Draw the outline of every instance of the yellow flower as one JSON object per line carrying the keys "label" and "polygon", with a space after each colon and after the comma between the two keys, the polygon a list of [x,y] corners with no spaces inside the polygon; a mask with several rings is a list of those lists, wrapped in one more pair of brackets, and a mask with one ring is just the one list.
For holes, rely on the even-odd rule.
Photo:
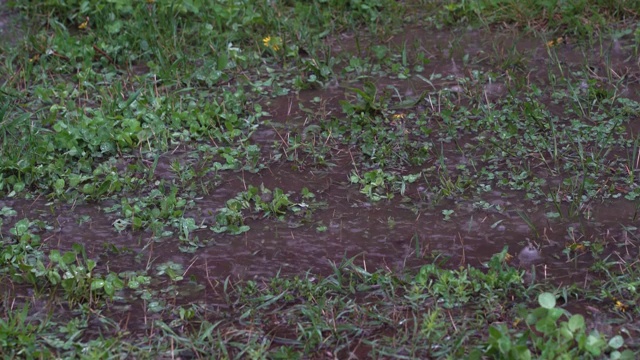
{"label": "yellow flower", "polygon": [[555,40],[548,41],[547,44],[548,47],[553,47],[563,43],[565,41],[564,37],[560,37]]}
{"label": "yellow flower", "polygon": [[280,49],[282,45],[282,39],[279,37],[275,37],[265,36],[267,37],[263,38],[263,42],[264,46],[272,49],[276,51]]}
{"label": "yellow flower", "polygon": [[566,246],[567,249],[573,252],[585,252],[586,250],[585,246],[583,244],[577,243],[571,243]]}
{"label": "yellow flower", "polygon": [[394,120],[398,120],[403,119],[405,118],[405,114],[399,113],[397,114],[393,114],[393,116],[392,116]]}
{"label": "yellow flower", "polygon": [[628,307],[623,303],[621,301],[614,298],[615,302],[615,309],[619,311],[624,312],[626,311]]}
{"label": "yellow flower", "polygon": [[504,258],[504,261],[508,263],[509,262],[512,260],[513,260],[514,256],[508,253],[507,252]]}
{"label": "yellow flower", "polygon": [[86,20],[78,26],[78,29],[82,30],[86,29],[89,23],[89,17],[86,17]]}

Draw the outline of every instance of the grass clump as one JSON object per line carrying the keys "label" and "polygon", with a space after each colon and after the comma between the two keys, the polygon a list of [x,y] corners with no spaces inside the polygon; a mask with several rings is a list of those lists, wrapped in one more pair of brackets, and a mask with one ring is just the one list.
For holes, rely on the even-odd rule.
{"label": "grass clump", "polygon": [[532,1],[519,1],[505,0],[501,1],[481,0],[476,1],[454,2],[445,2],[440,5],[439,20],[448,25],[457,24],[462,22],[479,23],[486,25],[505,24],[536,31],[540,30],[580,37],[588,37],[603,31],[612,23],[626,24],[636,18],[640,7],[638,1],[615,2],[609,1],[552,1],[548,2]]}
{"label": "grass clump", "polygon": [[[355,354],[371,357],[447,358],[454,357],[476,358],[491,357],[510,359],[565,356],[594,358],[606,354],[611,358],[632,359],[634,354],[625,348],[625,338],[588,330],[586,318],[579,314],[572,314],[556,304],[556,295],[523,285],[523,272],[505,264],[506,249],[493,257],[485,271],[470,267],[463,270],[447,270],[434,264],[425,265],[418,273],[405,276],[386,271],[370,272],[348,261],[334,268],[330,276],[277,277],[264,281],[250,281],[233,284],[227,281],[223,284],[230,311],[218,312],[201,305],[179,306],[164,310],[162,318],[155,321],[154,335],[147,340],[133,342],[127,339],[94,338],[86,325],[76,324],[80,335],[92,338],[86,345],[105,343],[104,356],[117,356],[128,353],[150,359],[162,353],[172,356],[191,356],[293,358],[312,357],[319,353],[340,357]],[[55,329],[43,323],[35,327],[28,321],[19,327],[15,323],[10,331],[18,336],[31,336],[32,349],[44,349],[60,356],[74,355],[75,348],[50,340]],[[24,316],[28,310],[24,309],[13,313],[3,325],[11,326],[12,316]],[[4,355],[11,351],[10,340],[17,337],[5,337]],[[528,306],[530,299],[537,297],[539,307]]]}

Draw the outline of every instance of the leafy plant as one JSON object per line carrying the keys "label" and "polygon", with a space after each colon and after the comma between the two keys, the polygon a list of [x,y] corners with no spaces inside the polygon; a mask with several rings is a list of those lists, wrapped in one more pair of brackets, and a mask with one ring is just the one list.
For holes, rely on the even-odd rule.
{"label": "leafy plant", "polygon": [[[413,293],[417,296],[425,293],[434,297],[436,301],[446,308],[462,306],[472,301],[476,301],[484,297],[489,301],[497,300],[501,297],[507,297],[509,292],[521,291],[523,287],[523,272],[506,265],[505,260],[508,253],[506,246],[501,253],[492,256],[486,272],[473,267],[462,268],[458,270],[444,270],[435,263],[422,266],[412,282],[414,286]],[[491,289],[502,288],[501,295]]]}
{"label": "leafy plant", "polygon": [[408,184],[413,183],[419,179],[420,174],[413,174],[401,176],[398,176],[380,169],[365,172],[361,177],[356,171],[352,171],[349,177],[349,181],[354,184],[359,184],[361,187],[360,192],[365,195],[372,201],[379,201],[383,199],[389,199],[393,198],[394,191],[404,195]]}
{"label": "leafy plant", "polygon": [[52,356],[47,347],[38,343],[37,339],[48,326],[46,321],[34,321],[29,318],[29,307],[26,305],[20,309],[12,312],[5,317],[0,318],[0,353],[4,356],[13,358],[17,357],[34,358]]}
{"label": "leafy plant", "polygon": [[[621,351],[624,345],[624,340],[619,334],[607,340],[596,330],[588,331],[584,317],[579,314],[572,315],[562,309],[556,307],[556,298],[552,293],[544,292],[537,297],[540,307],[531,311],[526,315],[525,322],[528,328],[524,333],[516,333],[515,339],[511,336],[512,332],[503,324],[489,328],[489,340],[483,355],[503,359],[526,359],[539,358],[550,359],[599,358],[606,353],[612,359],[632,359],[636,356],[629,350]],[[564,316],[565,320],[561,320]]]}
{"label": "leafy plant", "polygon": [[310,215],[314,208],[321,205],[315,201],[315,195],[306,188],[301,189],[301,202],[292,202],[289,194],[285,194],[283,190],[276,188],[272,191],[262,186],[260,188],[250,185],[246,191],[238,193],[234,198],[227,201],[225,207],[219,210],[216,216],[216,222],[210,229],[217,233],[227,232],[233,235],[241,234],[249,230],[248,226],[244,224],[245,217],[252,213],[257,214],[262,214],[263,217],[271,217],[282,219],[288,213],[304,216]]}

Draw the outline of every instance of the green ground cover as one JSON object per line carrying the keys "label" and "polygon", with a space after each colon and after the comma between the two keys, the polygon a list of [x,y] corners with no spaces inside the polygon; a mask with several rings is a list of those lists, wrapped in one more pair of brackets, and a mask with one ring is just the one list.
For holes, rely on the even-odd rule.
{"label": "green ground cover", "polygon": [[[640,152],[639,1],[464,1],[316,0],[309,1],[191,0],[107,1],[10,1],[0,4],[0,271],[1,285],[0,354],[6,358],[361,358],[632,359],[638,357],[638,216]],[[387,266],[369,267],[361,254],[327,262],[324,270],[313,272],[304,260],[311,247],[277,243],[276,248],[291,248],[291,271],[241,276],[208,260],[226,241],[248,245],[250,235],[267,238],[284,229],[319,239],[334,236],[336,207],[357,208],[387,227],[389,238],[405,236],[399,216],[378,217],[373,211],[394,207],[433,224],[447,240],[427,244],[420,231],[409,232],[411,256],[413,266],[398,269]],[[492,219],[485,234],[494,251],[446,251],[452,237],[459,243],[479,219]],[[529,238],[506,244],[497,241],[514,218],[525,226]],[[237,254],[257,260],[267,250],[259,249]],[[535,249],[531,262],[515,245]]]}

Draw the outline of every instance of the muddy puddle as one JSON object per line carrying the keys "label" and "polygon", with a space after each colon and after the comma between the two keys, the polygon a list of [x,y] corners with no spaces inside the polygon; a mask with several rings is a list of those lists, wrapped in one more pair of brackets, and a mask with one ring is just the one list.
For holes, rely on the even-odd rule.
{"label": "muddy puddle", "polygon": [[[469,265],[480,266],[507,245],[513,257],[509,263],[526,271],[528,281],[552,281],[559,284],[578,283],[595,279],[602,275],[589,271],[594,259],[587,250],[565,253],[570,244],[600,244],[609,261],[622,263],[638,261],[638,234],[636,229],[625,226],[634,215],[635,207],[618,200],[598,208],[593,215],[594,221],[579,220],[573,223],[549,222],[542,209],[532,211],[519,204],[519,194],[494,194],[493,201],[506,209],[502,211],[455,208],[457,213],[445,222],[441,211],[455,206],[453,201],[417,211],[408,207],[401,198],[371,204],[344,182],[346,170],[315,176],[312,171],[296,172],[273,166],[270,171],[227,182],[218,194],[198,200],[192,214],[200,221],[207,223],[207,217],[195,214],[216,209],[223,205],[225,198],[242,189],[242,183],[275,187],[296,191],[303,186],[324,190],[316,195],[327,204],[315,213],[308,223],[255,219],[246,222],[252,230],[237,236],[212,234],[208,229],[196,233],[206,244],[190,254],[180,250],[180,240],[170,237],[158,240],[146,233],[114,230],[115,217],[104,213],[93,204],[48,207],[41,201],[25,203],[18,201],[6,203],[18,211],[16,218],[40,219],[52,225],[52,229],[42,231],[43,242],[53,249],[70,250],[73,243],[84,244],[89,258],[96,259],[100,269],[117,272],[149,270],[150,274],[161,275],[160,266],[169,263],[180,264],[180,271],[185,280],[175,283],[160,275],[152,284],[154,288],[162,289],[169,302],[177,304],[198,304],[207,308],[211,315],[226,310],[219,288],[225,280],[250,279],[261,281],[278,274],[295,276],[309,271],[315,274],[330,274],[332,264],[339,264],[345,259],[353,258],[354,263],[371,272],[381,269],[401,271],[408,268],[416,268],[437,258],[452,268]],[[134,332],[147,330],[153,321],[166,317],[160,312],[148,312],[149,302],[139,303],[134,293],[123,293],[120,302],[116,299],[104,314],[122,319],[120,326]],[[18,305],[22,297],[31,298],[20,287],[2,288],[3,294],[14,293]],[[527,214],[527,220],[536,225],[535,232],[519,213]],[[37,317],[41,309],[34,308],[32,316]],[[98,331],[102,327],[96,325],[91,329]]]}
{"label": "muddy puddle", "polygon": [[[497,189],[484,193],[481,200],[451,196],[434,203],[430,197],[428,183],[418,181],[408,186],[404,194],[389,200],[374,201],[367,199],[349,179],[350,173],[362,171],[354,146],[318,136],[317,145],[330,147],[325,159],[329,166],[317,166],[305,161],[309,155],[292,146],[290,139],[296,135],[308,138],[318,135],[312,127],[334,119],[345,120],[340,101],[353,99],[355,94],[347,88],[361,88],[364,82],[345,71],[346,79],[337,86],[324,90],[303,90],[299,94],[265,100],[263,106],[271,116],[252,136],[251,141],[260,146],[265,164],[272,161],[274,147],[283,157],[258,173],[242,172],[223,173],[205,194],[197,194],[184,210],[184,217],[193,218],[200,227],[191,234],[200,240],[198,247],[184,252],[185,243],[176,235],[157,238],[147,231],[118,230],[116,224],[122,216],[108,210],[114,203],[59,204],[40,199],[29,201],[5,199],[0,204],[16,209],[17,215],[4,218],[3,235],[19,218],[40,219],[48,225],[38,231],[49,248],[69,251],[74,243],[84,244],[89,258],[97,259],[99,269],[118,272],[152,269],[151,274],[159,273],[158,266],[167,263],[179,264],[181,275],[186,279],[192,277],[205,286],[177,285],[172,291],[176,302],[220,303],[219,284],[228,279],[264,279],[276,275],[298,275],[309,271],[319,274],[330,274],[331,265],[350,258],[368,271],[415,268],[438,257],[445,259],[448,267],[480,265],[507,246],[515,266],[519,266],[537,279],[565,283],[586,281],[599,275],[589,271],[594,259],[582,244],[599,245],[610,261],[629,262],[638,259],[637,204],[624,199],[611,199],[593,205],[589,216],[558,220],[550,217],[548,203],[534,205],[526,200],[524,192]],[[549,63],[549,48],[538,40],[505,38],[474,32],[462,36],[412,29],[388,40],[399,48],[407,46],[410,58],[427,53],[422,71],[406,79],[395,76],[369,79],[395,102],[426,95],[417,106],[399,110],[405,113],[430,113],[444,105],[437,98],[445,90],[453,100],[469,103],[468,97],[460,96],[466,91],[477,91],[485,102],[494,102],[531,84],[544,88],[559,70]],[[298,194],[306,187],[320,204],[309,217],[284,216],[282,220],[253,215],[246,220],[249,231],[240,235],[217,234],[209,230],[215,221],[214,215],[232,198],[250,186],[282,189],[285,193]],[[583,66],[585,56],[594,58],[594,69],[581,69],[598,81],[617,75],[623,83],[621,96],[638,99],[638,67],[623,44],[617,42],[586,53],[568,40],[552,51],[561,61],[576,69]],[[189,162],[187,150],[164,156],[155,167],[155,178],[174,182],[178,175],[170,168],[173,162]],[[140,314],[138,305],[118,307],[111,309],[125,318],[130,328],[144,328],[156,314]],[[438,144],[446,166],[452,172],[465,161],[454,142]],[[348,38],[340,38],[332,50],[338,54],[356,49]],[[416,173],[438,165],[436,154],[422,166],[408,166],[405,173]],[[469,85],[468,80],[475,71],[495,72],[494,80],[483,79]],[[526,84],[516,84],[510,72],[525,74]],[[300,151],[300,161],[286,161],[290,154]],[[166,279],[153,285],[159,288],[170,285]],[[567,252],[571,244],[576,244],[575,251]],[[16,287],[2,292],[21,291]]]}

